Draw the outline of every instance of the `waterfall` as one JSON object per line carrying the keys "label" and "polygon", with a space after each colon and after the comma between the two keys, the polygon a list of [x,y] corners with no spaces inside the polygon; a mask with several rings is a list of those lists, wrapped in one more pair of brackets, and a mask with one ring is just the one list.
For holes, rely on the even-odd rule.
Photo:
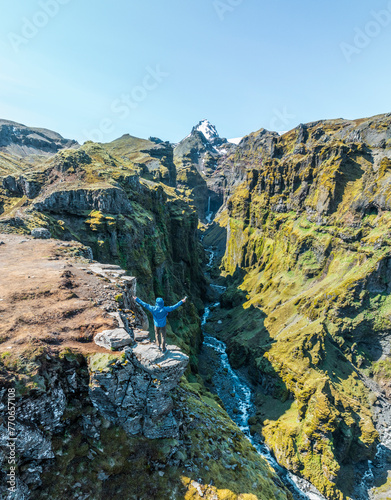
{"label": "waterfall", "polygon": [[213,213],[210,208],[211,204],[211,198],[209,195],[208,200],[208,204],[207,208],[206,217],[205,217],[208,223],[212,223],[211,222],[212,219]]}

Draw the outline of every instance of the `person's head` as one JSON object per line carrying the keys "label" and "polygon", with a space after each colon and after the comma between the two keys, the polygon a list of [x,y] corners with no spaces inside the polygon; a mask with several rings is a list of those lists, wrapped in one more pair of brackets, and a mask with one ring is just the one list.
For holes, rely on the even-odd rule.
{"label": "person's head", "polygon": [[164,307],[164,302],[163,298],[158,297],[156,300],[156,304],[155,305],[159,307]]}

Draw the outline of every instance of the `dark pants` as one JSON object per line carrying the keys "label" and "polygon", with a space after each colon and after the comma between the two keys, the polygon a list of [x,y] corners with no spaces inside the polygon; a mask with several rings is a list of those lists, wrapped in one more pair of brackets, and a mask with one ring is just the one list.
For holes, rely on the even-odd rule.
{"label": "dark pants", "polygon": [[164,351],[165,351],[166,347],[166,326],[160,327],[155,326],[155,342],[160,349]]}

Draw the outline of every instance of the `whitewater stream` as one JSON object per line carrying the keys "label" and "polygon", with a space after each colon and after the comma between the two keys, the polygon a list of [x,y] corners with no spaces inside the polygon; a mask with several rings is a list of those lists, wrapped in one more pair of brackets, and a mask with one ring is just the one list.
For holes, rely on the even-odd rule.
{"label": "whitewater stream", "polygon": [[[214,384],[217,394],[223,402],[227,411],[231,418],[238,426],[245,436],[253,445],[259,454],[263,456],[277,473],[296,500],[326,500],[315,487],[308,482],[294,475],[279,465],[271,453],[270,449],[263,443],[259,442],[251,435],[248,421],[254,410],[252,399],[252,391],[246,380],[231,367],[226,350],[226,344],[205,332],[203,328],[204,339],[203,346],[203,356],[207,358],[212,358],[218,356],[219,364],[216,375],[213,379]],[[212,304],[206,305],[202,319],[202,327],[206,324],[213,309],[219,307],[220,303],[218,302]],[[210,257],[207,267],[210,268],[213,264],[215,253],[210,249],[206,249],[210,253]],[[225,287],[216,284],[212,284],[213,289],[221,294],[225,291]]]}

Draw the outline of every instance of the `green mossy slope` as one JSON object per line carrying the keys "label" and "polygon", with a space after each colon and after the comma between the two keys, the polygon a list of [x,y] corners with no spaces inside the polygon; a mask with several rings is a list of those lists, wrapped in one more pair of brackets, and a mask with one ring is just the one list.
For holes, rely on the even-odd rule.
{"label": "green mossy slope", "polygon": [[[222,309],[214,313],[212,329],[228,343],[231,361],[235,367],[249,366],[251,376],[258,388],[256,417],[252,420],[253,430],[262,434],[281,464],[307,478],[330,499],[343,499],[352,493],[355,461],[371,459],[374,455],[378,437],[370,411],[373,397],[362,381],[361,373],[370,374],[379,351],[378,335],[390,335],[391,243],[390,185],[389,180],[391,117],[381,116],[362,122],[329,121],[301,126],[280,138],[273,138],[274,146],[266,152],[264,146],[257,148],[257,134],[248,137],[230,160],[239,169],[248,164],[247,180],[235,189],[227,202],[226,215],[227,245],[222,267],[229,286],[222,298]],[[379,377],[386,377],[386,361],[374,366]]]}

